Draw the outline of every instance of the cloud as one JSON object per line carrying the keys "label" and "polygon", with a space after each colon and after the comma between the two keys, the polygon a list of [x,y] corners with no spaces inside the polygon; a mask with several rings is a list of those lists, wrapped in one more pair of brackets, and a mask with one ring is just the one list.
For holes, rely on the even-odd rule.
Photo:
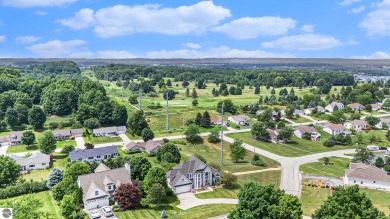
{"label": "cloud", "polygon": [[390,36],[390,0],[383,0],[381,3],[377,4],[375,9],[371,12],[367,14],[367,15],[359,25],[359,27],[365,30],[369,36]]}
{"label": "cloud", "polygon": [[201,45],[197,44],[198,43],[193,43],[189,42],[189,43],[182,44],[182,46],[192,49],[197,49],[201,48]]}
{"label": "cloud", "polygon": [[31,36],[20,36],[21,37],[17,37],[15,40],[16,43],[23,44],[32,43],[40,39],[39,37]]}
{"label": "cloud", "polygon": [[286,50],[298,50],[302,51],[307,50],[321,50],[333,48],[342,45],[340,41],[331,36],[324,35],[318,34],[302,34],[298,35],[283,37],[278,39],[274,41],[265,42],[260,45],[265,48],[280,48]]}
{"label": "cloud", "polygon": [[390,59],[390,54],[382,51],[378,51],[368,56],[355,56],[351,58],[358,59]]}
{"label": "cloud", "polygon": [[[216,5],[211,1],[202,1],[196,4],[188,6],[182,6],[175,8],[163,8],[158,5],[137,5],[133,6],[121,5],[117,5],[100,9],[94,13],[94,32],[101,37],[106,38],[118,36],[129,35],[136,33],[157,33],[169,35],[180,35],[193,33],[198,34],[203,34],[211,27],[218,25],[224,19],[231,16],[230,10]],[[61,21],[68,21],[67,26],[82,28],[88,27],[91,23],[90,16],[88,13],[87,19],[80,15],[81,10],[73,17],[69,19],[64,19]]]}
{"label": "cloud", "polygon": [[349,45],[358,45],[361,43],[355,40],[350,40],[348,41],[344,44]]}
{"label": "cloud", "polygon": [[112,50],[108,50],[104,51],[98,51],[97,56],[97,58],[108,59],[126,59],[137,58],[137,56],[127,51],[123,50],[118,51]]}
{"label": "cloud", "polygon": [[360,0],[342,0],[344,1],[337,3],[341,6],[346,6],[351,5],[355,3],[362,1]]}
{"label": "cloud", "polygon": [[181,58],[195,59],[202,58],[293,58],[294,56],[290,54],[286,53],[279,54],[266,52],[267,51],[255,50],[244,50],[234,49],[224,46],[214,48],[209,48],[203,51],[186,49],[168,51],[168,50],[155,51],[149,52],[146,55],[147,58],[168,58],[166,59]]}
{"label": "cloud", "polygon": [[46,16],[48,13],[45,11],[35,11],[34,14],[38,16]]}
{"label": "cloud", "polygon": [[82,29],[91,26],[94,22],[94,12],[92,9],[86,8],[85,9],[81,9],[79,12],[75,13],[74,17],[69,18],[67,19],[63,19],[59,21],[63,26],[67,26],[73,29]]}
{"label": "cloud", "polygon": [[347,11],[348,14],[357,14],[363,12],[365,10],[365,6],[358,6],[360,7],[353,8]]}
{"label": "cloud", "polygon": [[81,54],[82,51],[85,55],[87,51],[84,49],[79,47],[84,45],[88,42],[81,40],[73,40],[67,41],[53,40],[43,43],[35,44],[31,46],[27,47],[28,50],[36,54],[41,57],[50,58],[76,57],[73,55],[77,54]]}
{"label": "cloud", "polygon": [[6,36],[4,35],[0,35],[0,43],[4,42],[6,40]]}
{"label": "cloud", "polygon": [[314,27],[315,29],[314,25],[304,25],[303,27],[302,25],[301,31],[305,32],[310,33],[314,32]]}
{"label": "cloud", "polygon": [[223,33],[234,39],[252,39],[263,36],[267,36],[282,35],[287,33],[290,29],[294,29],[297,22],[291,18],[287,18],[264,16],[266,17],[246,17],[235,20],[212,29],[213,31]]}
{"label": "cloud", "polygon": [[3,0],[3,4],[4,6],[21,7],[23,8],[28,7],[42,7],[57,6],[61,6],[78,1],[79,0]]}

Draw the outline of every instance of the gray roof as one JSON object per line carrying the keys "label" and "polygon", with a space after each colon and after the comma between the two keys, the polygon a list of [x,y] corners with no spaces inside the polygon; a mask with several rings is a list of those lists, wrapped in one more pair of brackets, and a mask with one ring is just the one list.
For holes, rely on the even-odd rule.
{"label": "gray roof", "polygon": [[350,165],[350,169],[346,170],[345,173],[348,177],[365,179],[372,180],[387,182],[390,182],[390,175],[388,175],[386,171],[376,167],[375,166],[361,163],[351,163]]}
{"label": "gray roof", "polygon": [[108,147],[103,147],[91,149],[77,149],[73,151],[72,150],[69,154],[71,160],[85,159],[89,157],[93,157],[105,155],[110,154],[118,153],[118,151],[117,146],[106,146]]}
{"label": "gray roof", "polygon": [[12,142],[21,141],[21,137],[23,133],[23,131],[13,131],[15,132],[10,132],[9,135],[9,141]]}
{"label": "gray roof", "polygon": [[93,129],[93,133],[96,134],[111,133],[115,133],[119,131],[125,131],[127,130],[126,126],[117,126],[119,127],[114,126],[112,127],[107,127],[95,129]]}
{"label": "gray roof", "polygon": [[30,157],[26,158],[17,155],[11,154],[9,157],[14,160],[20,165],[22,166],[26,166],[32,164],[50,163],[50,156],[45,154],[43,154],[40,152],[35,152],[37,153],[33,153]]}
{"label": "gray roof", "polygon": [[9,137],[7,136],[0,136],[0,143],[7,142],[9,142]]}
{"label": "gray roof", "polygon": [[300,131],[300,132],[304,134],[305,133],[313,133],[313,132],[317,133],[317,131],[314,127],[310,126],[307,126],[301,125],[296,128],[296,129]]}
{"label": "gray roof", "polygon": [[127,150],[132,150],[138,148],[142,148],[149,152],[159,147],[164,144],[164,142],[163,140],[159,140],[153,141],[155,140],[150,140],[146,142],[130,142],[127,144],[125,146]]}

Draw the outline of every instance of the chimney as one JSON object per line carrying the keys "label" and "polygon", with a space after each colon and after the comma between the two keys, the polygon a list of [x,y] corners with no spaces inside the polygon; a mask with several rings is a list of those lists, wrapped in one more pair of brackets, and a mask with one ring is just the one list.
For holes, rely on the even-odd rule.
{"label": "chimney", "polygon": [[125,165],[125,167],[129,174],[130,180],[131,178],[131,166],[129,162],[126,162]]}

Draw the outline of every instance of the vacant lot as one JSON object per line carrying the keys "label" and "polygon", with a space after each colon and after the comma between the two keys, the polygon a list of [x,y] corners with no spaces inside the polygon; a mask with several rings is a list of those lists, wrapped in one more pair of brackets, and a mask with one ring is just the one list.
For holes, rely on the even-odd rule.
{"label": "vacant lot", "polygon": [[334,164],[332,165],[324,165],[324,160],[323,158],[319,160],[319,162],[310,163],[306,164],[300,166],[300,171],[301,171],[305,174],[316,176],[338,177],[341,177],[345,175],[345,171],[348,167],[350,160],[346,158],[334,157],[330,157],[330,162]]}

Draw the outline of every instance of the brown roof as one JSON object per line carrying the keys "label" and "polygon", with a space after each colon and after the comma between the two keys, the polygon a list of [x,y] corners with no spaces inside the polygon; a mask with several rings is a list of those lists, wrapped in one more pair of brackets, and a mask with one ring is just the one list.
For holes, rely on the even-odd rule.
{"label": "brown roof", "polygon": [[382,105],[378,104],[371,104],[372,108],[382,108]]}
{"label": "brown roof", "polygon": [[314,127],[310,126],[304,126],[300,125],[302,126],[298,126],[296,129],[300,131],[302,133],[311,133],[316,132],[317,134],[317,131]]}
{"label": "brown roof", "polygon": [[349,107],[353,109],[356,108],[361,108],[364,106],[362,104],[358,103],[352,103],[348,105]]}
{"label": "brown roof", "polygon": [[347,177],[351,177],[358,178],[373,180],[379,181],[388,182],[390,183],[390,175],[388,175],[386,171],[376,167],[375,166],[361,163],[351,163],[350,165],[350,169],[346,170],[345,172]]}
{"label": "brown roof", "polygon": [[145,150],[150,152],[164,144],[164,141],[162,140],[152,141],[154,140],[150,140],[146,142],[144,146]]}
{"label": "brown roof", "polygon": [[10,132],[9,135],[9,141],[12,142],[21,141],[21,137],[23,133],[22,131],[16,131],[14,132]]}
{"label": "brown roof", "polygon": [[366,121],[362,120],[355,120],[348,122],[351,123],[353,125],[365,126],[369,126],[369,125]]}
{"label": "brown roof", "polygon": [[326,126],[324,127],[327,127],[332,130],[344,130],[345,128],[342,124],[338,124],[328,123],[324,125]]}
{"label": "brown roof", "polygon": [[231,116],[231,118],[235,121],[244,121],[248,119],[249,119],[249,117],[245,115],[234,115],[236,116]]}
{"label": "brown roof", "polygon": [[380,118],[380,122],[390,123],[390,118]]}
{"label": "brown roof", "polygon": [[53,130],[52,132],[54,136],[60,135],[61,136],[69,136],[71,135],[71,131],[69,130]]}
{"label": "brown roof", "polygon": [[333,108],[337,105],[339,104],[344,105],[342,103],[338,102],[333,102],[329,104],[331,105],[330,106]]}
{"label": "brown roof", "polygon": [[7,136],[0,136],[0,142],[9,142],[9,137]]}
{"label": "brown roof", "polygon": [[83,134],[83,129],[81,128],[79,129],[72,129],[70,130],[72,135],[78,135]]}
{"label": "brown roof", "polygon": [[211,123],[220,123],[222,121],[220,117],[211,117],[210,119]]}
{"label": "brown roof", "polygon": [[270,138],[270,139],[277,138],[278,134],[279,136],[279,131],[281,130],[276,129],[278,130],[274,130],[272,129],[268,128],[266,129],[269,134]]}

